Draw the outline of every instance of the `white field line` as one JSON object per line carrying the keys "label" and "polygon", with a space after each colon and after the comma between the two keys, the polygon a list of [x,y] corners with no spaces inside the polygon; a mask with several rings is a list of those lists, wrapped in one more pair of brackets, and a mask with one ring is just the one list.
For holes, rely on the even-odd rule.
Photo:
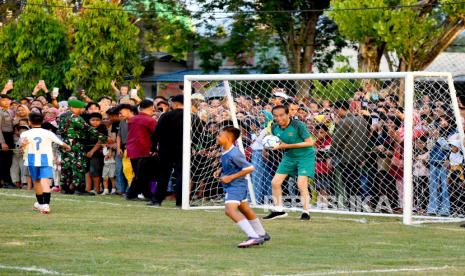
{"label": "white field line", "polygon": [[[343,221],[348,221],[360,223],[364,224],[369,223],[369,219],[368,221],[366,218],[357,219],[347,218],[329,217],[327,217],[321,216],[323,217],[318,217],[318,219],[332,220]],[[400,222],[396,222],[394,223],[398,223]],[[370,223],[373,224],[371,221]]]}
{"label": "white field line", "polygon": [[[154,208],[172,210],[180,210],[179,208],[163,207],[155,207],[147,206],[144,204],[138,205],[119,203],[113,202],[109,202],[93,200],[81,200],[69,198],[55,197],[54,198],[52,193],[52,201],[61,201],[85,203],[86,202],[95,203],[104,205],[117,206],[129,207],[148,208]],[[35,200],[35,196],[31,195],[26,195],[11,193],[1,193],[0,191],[0,196],[20,197],[21,198],[34,198]]]}
{"label": "white field line", "polygon": [[346,274],[344,275],[357,274],[363,274],[384,273],[407,272],[421,272],[428,271],[447,270],[453,267],[447,266],[443,266],[441,267],[430,267],[408,268],[402,268],[384,269],[362,270],[339,270],[323,272],[308,273],[296,274],[287,274],[287,276],[316,276],[335,275]]}
{"label": "white field line", "polygon": [[30,272],[34,272],[43,274],[48,275],[75,275],[77,274],[73,274],[63,273],[59,272],[43,268],[41,268],[34,266],[30,267],[12,266],[0,264],[0,270],[13,270]]}

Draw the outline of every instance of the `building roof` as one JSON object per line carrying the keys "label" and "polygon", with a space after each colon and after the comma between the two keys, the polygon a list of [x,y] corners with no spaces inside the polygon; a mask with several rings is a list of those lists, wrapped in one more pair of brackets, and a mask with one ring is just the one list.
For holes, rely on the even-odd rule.
{"label": "building roof", "polygon": [[[183,70],[165,74],[146,77],[141,80],[144,82],[183,82],[184,80],[184,76],[187,75],[203,75],[207,74],[214,75],[227,75],[234,74],[238,72],[233,69],[221,69],[216,72],[212,72],[206,73],[202,70],[198,69],[199,70]],[[250,74],[256,74],[261,73],[257,70],[255,69],[252,69],[248,70]]]}
{"label": "building roof", "polygon": [[465,53],[447,52],[443,52],[438,55],[435,59],[425,70],[431,72],[451,72],[454,77],[463,76],[465,75],[465,66],[464,68],[465,60]]}

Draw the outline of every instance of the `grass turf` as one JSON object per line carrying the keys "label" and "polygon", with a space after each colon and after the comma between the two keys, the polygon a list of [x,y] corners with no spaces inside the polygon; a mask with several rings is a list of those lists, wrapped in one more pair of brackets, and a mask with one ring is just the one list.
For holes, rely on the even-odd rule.
{"label": "grass turf", "polygon": [[[300,222],[296,213],[285,219],[264,222],[265,227],[272,237],[271,241],[263,246],[246,249],[236,249],[236,244],[244,239],[243,233],[220,211],[184,211],[174,208],[173,203],[169,202],[161,208],[146,207],[143,202],[128,202],[115,196],[78,197],[52,194],[52,214],[42,215],[32,211],[32,204],[35,200],[33,192],[0,189],[0,275],[37,275],[56,272],[63,274],[84,275],[151,275],[160,274],[219,275],[305,274],[336,275],[349,273],[358,274],[408,274],[465,275],[465,230],[456,224],[432,224],[408,227],[401,224],[399,219],[366,217],[367,223],[361,223],[358,217],[313,214],[311,222]],[[44,272],[20,270],[30,267],[48,269]],[[264,215],[259,209],[258,214]]]}

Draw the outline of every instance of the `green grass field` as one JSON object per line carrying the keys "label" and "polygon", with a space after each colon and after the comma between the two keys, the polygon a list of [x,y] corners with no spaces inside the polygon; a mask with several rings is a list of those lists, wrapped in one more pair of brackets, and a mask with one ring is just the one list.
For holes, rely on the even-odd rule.
{"label": "green grass field", "polygon": [[[366,274],[371,275],[387,274],[412,275],[465,275],[465,230],[456,224],[424,224],[420,226],[403,226],[398,219],[366,217],[367,223],[360,222],[360,217],[314,214],[311,222],[300,222],[297,212],[284,219],[263,223],[272,237],[271,241],[263,246],[240,250],[236,246],[244,237],[238,228],[224,216],[222,211],[184,211],[174,208],[172,201],[160,208],[146,207],[143,202],[128,202],[116,196],[85,197],[52,194],[52,214],[44,215],[32,211],[32,205],[35,200],[33,192],[0,189],[0,275],[41,275],[45,274],[70,275],[254,275],[279,274],[328,275]],[[264,211],[257,211],[261,217]]]}

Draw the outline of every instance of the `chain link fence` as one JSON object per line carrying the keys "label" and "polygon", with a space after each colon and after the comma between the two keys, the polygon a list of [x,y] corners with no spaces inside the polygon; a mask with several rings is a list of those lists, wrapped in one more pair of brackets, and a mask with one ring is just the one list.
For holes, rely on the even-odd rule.
{"label": "chain link fence", "polygon": [[[190,185],[189,207],[223,206],[223,192],[219,177],[221,150],[215,140],[221,128],[230,125],[238,125],[242,132],[239,144],[243,149],[247,159],[256,168],[250,178],[253,200],[257,206],[273,206],[272,180],[278,170],[282,170],[284,151],[272,149],[266,144],[277,126],[273,119],[272,107],[284,104],[288,109],[291,121],[303,124],[315,143],[310,154],[314,159],[304,166],[313,170],[307,186],[311,194],[310,202],[314,210],[398,214],[402,213],[404,185],[404,121],[405,117],[404,94],[405,79],[399,78],[388,79],[384,78],[364,79],[354,78],[317,80],[231,80],[228,84],[233,101],[229,101],[224,81],[192,81],[192,109]],[[421,78],[414,81],[413,139],[413,211],[415,215],[455,217],[465,216],[463,160],[461,141],[458,132],[458,123],[453,108],[449,85],[445,78]],[[296,175],[291,172],[282,186],[284,207],[298,209],[302,206],[296,183]]]}

